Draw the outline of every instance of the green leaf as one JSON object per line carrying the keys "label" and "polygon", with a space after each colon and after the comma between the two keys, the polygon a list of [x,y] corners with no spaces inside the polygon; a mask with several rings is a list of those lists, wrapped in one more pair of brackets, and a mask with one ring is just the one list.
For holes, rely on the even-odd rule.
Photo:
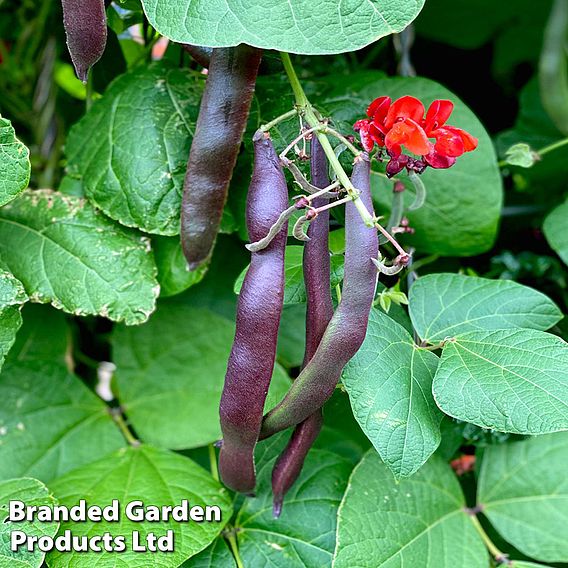
{"label": "green leaf", "polygon": [[219,537],[206,549],[188,560],[182,564],[182,568],[237,568],[234,558],[224,538]]}
{"label": "green leaf", "polygon": [[23,324],[17,334],[15,343],[10,352],[7,361],[11,362],[38,361],[48,361],[52,363],[58,363],[62,366],[66,364],[66,354],[70,346],[71,334],[63,313],[49,306],[27,303],[22,310]]}
{"label": "green leaf", "polygon": [[[451,92],[433,81],[423,78],[384,78],[381,73],[369,71],[349,74],[345,81],[339,81],[335,75],[328,83],[337,85],[314,99],[326,114],[330,114],[346,134],[352,130],[353,122],[365,116],[365,108],[378,94],[390,96],[394,99],[409,94],[419,98],[427,106],[435,99],[450,99],[455,103],[455,108],[448,122],[469,132],[479,139],[479,145],[476,150],[460,157],[452,168],[445,170],[427,169],[421,177],[427,189],[426,203],[419,210],[408,212],[410,224],[416,231],[414,235],[404,236],[404,241],[421,251],[451,256],[464,256],[478,254],[491,248],[496,236],[502,201],[502,181],[491,139],[473,112]],[[377,214],[388,215],[392,199],[392,180],[387,180],[376,172],[373,176],[373,196],[378,201]],[[415,200],[415,192],[406,174],[397,176],[406,184],[405,199],[406,208]]]}
{"label": "green leaf", "polygon": [[524,143],[517,143],[508,148],[505,153],[505,157],[507,164],[526,168],[532,167],[540,158],[538,154],[532,150],[528,144]]}
{"label": "green leaf", "polygon": [[172,69],[164,63],[155,63],[149,66],[141,66],[115,80],[101,99],[97,101],[87,115],[72,128],[66,143],[69,174],[82,177],[87,197],[108,216],[129,227],[137,227],[147,232],[166,235],[177,235],[179,231],[181,197],[189,150],[195,126],[204,79],[190,70]]}
{"label": "green leaf", "polygon": [[448,465],[438,458],[432,458],[413,478],[396,481],[386,466],[382,464],[375,451],[371,449],[353,471],[339,510],[337,539],[333,568],[352,568],[356,566],[372,566],[376,568],[392,568],[406,566],[425,568],[486,568],[490,562],[483,543],[463,509],[466,503],[457,479]]}
{"label": "green leaf", "polygon": [[[60,533],[67,529],[72,530],[74,535],[102,535],[106,532],[126,536],[126,551],[120,554],[120,564],[132,568],[145,568],[150,565],[166,568],[175,568],[188,558],[204,549],[215,539],[231,516],[232,508],[228,492],[204,470],[189,459],[174,453],[144,445],[123,449],[97,462],[75,470],[52,483],[50,487],[61,504],[69,507],[77,504],[80,499],[87,499],[90,505],[108,506],[113,499],[120,499],[121,515],[119,522],[78,523],[64,522],[60,528]],[[218,506],[221,510],[222,522],[178,522],[171,520],[167,522],[131,521],[124,513],[124,508],[129,502],[142,499],[146,505],[178,506],[184,498],[189,501],[190,506]],[[97,566],[103,568],[117,566],[117,554],[77,553],[59,553],[54,551],[49,553],[47,559],[50,568],[65,568],[72,566],[79,568]],[[174,531],[175,550],[171,552],[141,553],[132,551],[132,531],[139,531],[143,543],[148,532],[163,537],[168,529]]]}
{"label": "green leaf", "polygon": [[568,562],[568,479],[566,475],[566,464],[568,460],[568,433],[559,433],[517,442],[487,447],[483,455],[478,487],[478,503],[483,505],[483,513],[505,539],[524,554],[538,560],[553,562]]}
{"label": "green leaf", "polygon": [[335,540],[337,508],[347,484],[352,465],[348,460],[325,450],[311,450],[307,457],[301,475],[286,496],[281,517],[275,520],[272,515],[271,473],[278,451],[282,446],[278,437],[263,444],[257,453],[265,456],[257,459],[258,469],[257,498],[246,499],[235,522],[240,553],[244,566],[255,566],[298,568],[317,568],[330,565]]}
{"label": "green leaf", "polygon": [[29,157],[29,151],[27,147],[16,138],[14,129],[10,121],[0,116],[0,207],[11,201],[16,197],[27,187],[29,183],[31,167]]}
{"label": "green leaf", "polygon": [[106,405],[85,386],[78,378],[68,373],[63,366],[49,362],[27,362],[8,365],[3,370],[0,382],[0,478],[5,479],[15,477],[32,476],[46,483],[77,467],[83,466],[123,446],[124,440],[112,420]]}
{"label": "green leaf", "polygon": [[544,222],[543,228],[545,236],[550,245],[565,263],[568,265],[568,232],[567,228],[568,210],[568,201],[554,209],[546,218]]}
{"label": "green leaf", "polygon": [[8,520],[8,505],[11,500],[17,500],[25,502],[29,506],[52,506],[57,504],[56,499],[49,493],[48,488],[36,479],[25,478],[4,481],[0,482],[0,568],[40,568],[43,564],[45,554],[38,550],[32,552],[22,549],[16,552],[10,550],[10,536],[13,531],[22,531],[29,537],[54,536],[57,532],[59,523],[54,522],[25,521],[14,523]]}
{"label": "green leaf", "polygon": [[494,280],[457,274],[444,273],[427,275],[415,281],[410,291],[410,315],[414,326],[419,336],[431,344],[469,331],[526,328],[544,330],[549,329],[564,317],[558,307],[545,295],[533,289],[509,280]]}
{"label": "green leaf", "polygon": [[[184,449],[198,447],[218,440],[221,436],[218,413],[218,407],[223,386],[227,363],[234,335],[234,324],[208,310],[188,306],[172,299],[160,303],[158,310],[146,325],[134,328],[118,327],[112,337],[113,359],[117,366],[115,377],[118,397],[136,431],[144,441],[172,449]],[[280,367],[276,366],[268,404],[272,407],[283,397],[289,385],[289,378]]]}
{"label": "green leaf", "polygon": [[28,298],[22,283],[18,280],[9,272],[5,271],[0,268],[0,369],[1,369],[6,356],[12,347],[15,341],[17,333],[22,323],[20,311],[20,305],[27,301]]}
{"label": "green leaf", "polygon": [[453,417],[483,427],[505,432],[524,434],[544,434],[568,429],[568,345],[560,338],[540,331],[523,329],[519,330],[478,331],[466,333],[444,345],[441,361],[434,379],[433,392],[436,402],[443,411]]}
{"label": "green leaf", "polygon": [[207,272],[207,266],[203,266],[194,271],[190,271],[182,250],[179,238],[170,237],[154,236],[152,239],[152,247],[156,264],[158,269],[158,281],[160,285],[160,297],[172,296],[180,293],[201,281]]}
{"label": "green leaf", "polygon": [[0,257],[13,274],[22,281],[31,300],[40,303],[51,303],[54,307],[76,315],[101,315],[115,321],[123,321],[128,324],[137,324],[145,321],[154,309],[159,288],[155,279],[156,270],[148,240],[136,232],[125,229],[110,221],[82,199],[46,190],[28,192],[0,210]]}
{"label": "green leaf", "polygon": [[511,568],[551,568],[547,566],[546,566],[542,564],[538,564],[530,562],[525,562],[513,561],[510,565]]}
{"label": "green leaf", "polygon": [[[293,245],[286,246],[285,257],[285,283],[284,304],[301,304],[306,302],[306,297],[305,286],[303,276],[303,246]],[[332,289],[343,280],[343,255],[331,255],[331,285]],[[245,276],[248,269],[248,265],[241,273],[235,282],[234,289],[237,295],[240,291]]]}
{"label": "green leaf", "polygon": [[440,444],[440,423],[443,416],[437,407],[432,396],[432,380],[438,364],[438,357],[431,352],[418,348],[409,333],[400,325],[378,310],[371,310],[365,341],[356,355],[346,366],[341,379],[349,395],[355,418],[382,458],[397,478],[411,476],[424,464]]}
{"label": "green leaf", "polygon": [[4,308],[8,306],[20,305],[26,302],[28,298],[22,283],[17,279],[10,272],[0,269],[0,309]]}
{"label": "green leaf", "polygon": [[7,356],[16,339],[16,335],[22,324],[22,319],[19,306],[10,306],[0,310],[0,370]]}
{"label": "green leaf", "polygon": [[213,0],[193,2],[189,0],[143,0],[144,9],[151,24],[163,35],[177,42],[216,47],[225,47],[245,43],[258,47],[305,54],[330,54],[357,50],[389,34],[400,32],[417,16],[424,4],[424,0],[369,0],[365,3],[339,4],[333,0],[322,0],[315,10],[312,3],[307,0],[297,0],[290,2],[272,0],[262,3],[243,3],[236,0]]}

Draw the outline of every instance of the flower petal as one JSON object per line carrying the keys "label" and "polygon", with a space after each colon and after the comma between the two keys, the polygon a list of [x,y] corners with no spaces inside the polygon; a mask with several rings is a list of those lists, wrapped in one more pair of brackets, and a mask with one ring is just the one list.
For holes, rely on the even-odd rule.
{"label": "flower petal", "polygon": [[456,163],[456,157],[451,157],[443,156],[439,154],[433,149],[430,153],[424,156],[424,161],[430,166],[435,169],[446,169],[452,166]]}
{"label": "flower petal", "polygon": [[460,157],[464,152],[464,145],[461,136],[449,129],[444,127],[433,131],[431,134],[436,140],[435,149],[438,154],[449,157]]}
{"label": "flower petal", "polygon": [[382,122],[386,116],[386,115],[391,104],[391,98],[387,96],[377,97],[368,107],[367,110],[367,116],[376,120]]}
{"label": "flower petal", "polygon": [[368,152],[372,150],[374,145],[374,141],[370,133],[371,122],[367,119],[363,119],[356,122],[353,127],[355,131],[358,131],[360,135],[360,138],[363,148]]}
{"label": "flower petal", "polygon": [[428,109],[424,123],[424,128],[428,135],[434,130],[444,125],[452,113],[455,104],[448,100],[434,100]]}
{"label": "flower petal", "polygon": [[456,127],[450,126],[446,126],[445,129],[450,131],[457,135],[459,135],[463,143],[465,153],[471,151],[477,148],[478,143],[478,139],[473,136],[464,130]]}
{"label": "flower petal", "polygon": [[418,155],[424,155],[429,153],[432,149],[432,145],[429,141],[423,129],[413,120],[406,118],[404,121],[395,123],[385,138],[385,144],[388,150],[404,145],[408,151]]}
{"label": "flower petal", "polygon": [[408,118],[418,123],[422,121],[424,117],[424,106],[417,98],[410,96],[403,96],[395,101],[388,110],[384,123],[386,128],[389,129],[399,120]]}

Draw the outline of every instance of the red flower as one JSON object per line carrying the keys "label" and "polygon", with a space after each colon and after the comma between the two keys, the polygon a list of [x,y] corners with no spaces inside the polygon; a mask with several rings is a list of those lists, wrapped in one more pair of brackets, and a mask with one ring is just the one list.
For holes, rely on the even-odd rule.
{"label": "red flower", "polygon": [[[370,104],[367,110],[368,119],[358,120],[353,128],[360,133],[361,143],[366,151],[371,151],[375,143],[381,148],[385,145],[392,162],[389,172],[400,171],[404,166],[423,169],[426,164],[434,168],[448,168],[456,162],[456,158],[468,151],[474,150],[477,146],[477,139],[461,129],[445,124],[453,110],[453,102],[445,100],[435,100],[430,106],[426,114],[423,104],[416,97],[404,96],[391,103],[390,97],[379,97]],[[409,160],[401,159],[403,145],[412,154],[424,157],[420,160]],[[435,143],[430,142],[430,138],[434,139]]]}

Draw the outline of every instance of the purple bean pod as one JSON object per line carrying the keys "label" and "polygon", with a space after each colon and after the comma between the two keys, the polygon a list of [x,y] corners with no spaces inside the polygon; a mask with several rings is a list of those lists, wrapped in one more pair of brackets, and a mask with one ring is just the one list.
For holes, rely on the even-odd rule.
{"label": "purple bean pod", "polygon": [[[303,367],[311,360],[333,315],[333,303],[330,290],[329,218],[329,209],[320,213],[311,223],[308,230],[309,241],[304,245],[303,268],[307,301],[306,324],[306,346]],[[275,518],[280,516],[284,497],[300,474],[305,459],[320,431],[323,423],[321,408],[297,425],[288,444],[276,462],[272,471],[273,511]],[[314,137],[311,143],[311,184],[322,189],[330,185],[327,160],[320,142]],[[328,198],[316,198],[311,205],[316,208],[327,204]]]}
{"label": "purple bean pod", "polygon": [[[339,380],[342,369],[359,349],[365,337],[369,315],[376,289],[377,271],[371,259],[378,257],[378,239],[376,230],[365,225],[353,202],[347,202],[345,213],[346,242],[344,278],[342,300],[333,316],[313,357],[294,382],[284,399],[266,415],[262,425],[261,437],[266,437],[301,422],[322,406],[332,394]],[[367,155],[361,155],[356,159],[352,176],[352,183],[360,192],[360,197],[369,211],[373,210],[370,189],[370,163]]]}
{"label": "purple bean pod", "polygon": [[[254,490],[256,479],[254,461],[254,450],[261,426],[264,405],[274,367],[278,334],[284,295],[284,259],[287,236],[287,222],[266,249],[251,254],[251,263],[244,280],[238,301],[235,339],[229,359],[220,406],[221,426],[223,437],[219,458],[219,467],[221,478],[226,485],[237,492],[250,493]],[[259,130],[254,137],[254,168],[247,199],[247,225],[251,242],[263,237],[288,205],[288,195],[285,177],[271,140]]]}
{"label": "purple bean pod", "polygon": [[211,255],[218,232],[230,182],[240,148],[243,134],[246,127],[262,51],[242,43],[235,47],[214,49],[210,59],[208,76],[191,147],[184,185],[181,216],[181,237],[182,247],[190,269],[194,270],[207,261]]}
{"label": "purple bean pod", "polygon": [[80,80],[86,83],[89,69],[101,58],[105,49],[107,38],[107,28],[105,6],[105,0],[62,0],[63,20],[69,52],[77,75]]}

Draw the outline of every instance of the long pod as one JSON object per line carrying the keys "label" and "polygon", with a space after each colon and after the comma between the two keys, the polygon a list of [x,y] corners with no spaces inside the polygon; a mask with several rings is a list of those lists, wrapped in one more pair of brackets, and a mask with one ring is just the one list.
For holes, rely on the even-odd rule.
{"label": "long pod", "polygon": [[[324,210],[311,223],[308,230],[309,241],[304,245],[303,268],[307,300],[306,325],[306,346],[303,367],[311,360],[333,315],[333,305],[330,289],[329,220],[329,210]],[[276,462],[272,473],[273,507],[274,516],[278,517],[281,512],[284,496],[299,476],[306,456],[318,435],[323,423],[322,410],[318,409],[310,416],[296,426],[288,444]],[[329,180],[327,160],[318,139],[314,136],[311,143],[311,182],[314,186],[322,189],[329,186]],[[312,204],[316,208],[324,205],[329,201],[325,198],[315,198]]]}
{"label": "long pod", "polygon": [[[370,311],[376,289],[377,271],[371,259],[378,257],[378,237],[375,229],[367,227],[361,218],[353,202],[347,202],[345,212],[346,244],[344,278],[342,299],[327,328],[315,354],[294,382],[284,399],[266,415],[262,425],[261,436],[266,437],[304,420],[323,405],[333,393],[343,367],[356,353],[364,340]],[[368,210],[372,212],[372,203],[370,191],[370,163],[367,155],[361,155],[355,162],[352,177],[352,183],[360,192],[360,197]]]}
{"label": "long pod", "polygon": [[210,61],[208,76],[190,152],[184,185],[181,220],[181,238],[184,254],[192,271],[210,258],[218,231],[229,185],[247,122],[262,51],[244,44],[235,47],[214,49]]}
{"label": "long pod", "polygon": [[[254,491],[255,483],[254,451],[261,425],[264,405],[274,367],[278,333],[284,294],[284,258],[287,235],[287,223],[265,249],[251,254],[251,262],[241,289],[238,302],[235,338],[229,360],[220,406],[220,414],[223,437],[219,459],[220,476],[224,483],[233,490],[248,493]],[[247,223],[250,239],[254,241],[263,237],[288,204],[287,186],[282,168],[271,141],[265,134],[259,131],[253,139],[255,153],[253,174],[247,199]]]}
{"label": "long pod", "polygon": [[89,69],[101,58],[105,49],[107,38],[107,30],[105,6],[105,0],[62,0],[63,14],[63,20],[69,52],[78,77],[82,81],[86,83]]}

